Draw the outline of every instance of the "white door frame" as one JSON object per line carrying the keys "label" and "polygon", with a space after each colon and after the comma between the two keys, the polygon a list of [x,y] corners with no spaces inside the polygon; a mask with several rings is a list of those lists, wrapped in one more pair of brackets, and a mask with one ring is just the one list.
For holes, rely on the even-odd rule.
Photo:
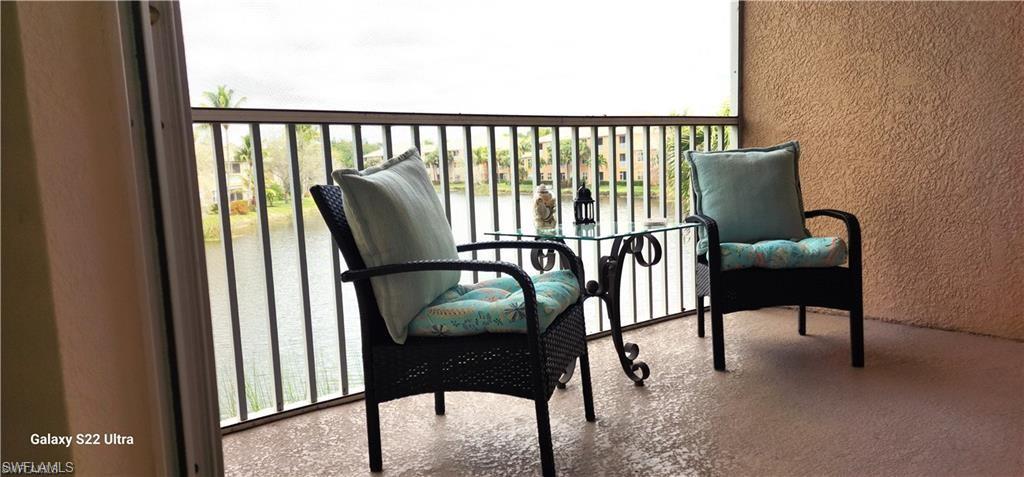
{"label": "white door frame", "polygon": [[211,476],[224,474],[212,332],[190,106],[179,5],[170,1],[143,1],[124,5],[119,9],[129,97],[133,111],[133,122],[143,121],[144,127],[133,123],[139,145],[135,149],[147,172],[150,189],[148,215],[152,226],[163,311],[152,325],[152,349],[158,365],[168,378],[159,400],[173,415],[172,438],[175,444],[169,453],[178,457],[169,466],[178,467],[176,474]]}

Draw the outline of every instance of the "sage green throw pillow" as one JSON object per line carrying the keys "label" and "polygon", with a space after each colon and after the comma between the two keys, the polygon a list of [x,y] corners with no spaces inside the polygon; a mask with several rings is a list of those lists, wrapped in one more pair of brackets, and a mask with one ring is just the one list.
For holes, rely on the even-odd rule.
{"label": "sage green throw pillow", "polygon": [[[369,267],[420,260],[458,260],[452,232],[440,202],[417,150],[411,149],[401,155],[377,166],[360,171],[349,169],[338,170],[331,174],[342,190],[344,211],[352,231],[354,240],[365,263]],[[432,271],[405,273],[372,278],[371,283],[381,314],[394,341],[400,344],[406,341],[408,325],[419,312],[447,290],[459,283],[460,271]]]}
{"label": "sage green throw pillow", "polygon": [[772,147],[709,152],[687,151],[686,156],[691,168],[691,178],[695,212],[714,218],[718,225],[720,242],[754,243],[759,241],[776,239],[799,240],[809,236],[805,224],[798,172],[799,144],[794,141]]}

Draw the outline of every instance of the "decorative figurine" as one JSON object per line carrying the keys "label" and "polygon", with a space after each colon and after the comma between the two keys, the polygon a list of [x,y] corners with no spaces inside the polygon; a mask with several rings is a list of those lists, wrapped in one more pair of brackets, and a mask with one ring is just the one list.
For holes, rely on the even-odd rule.
{"label": "decorative figurine", "polygon": [[534,213],[535,225],[538,230],[548,229],[552,229],[557,227],[556,201],[545,185],[541,184],[536,189],[534,201]]}
{"label": "decorative figurine", "polygon": [[591,224],[595,223],[594,199],[590,190],[584,186],[580,186],[577,192],[574,202],[574,223],[578,225],[583,224]]}

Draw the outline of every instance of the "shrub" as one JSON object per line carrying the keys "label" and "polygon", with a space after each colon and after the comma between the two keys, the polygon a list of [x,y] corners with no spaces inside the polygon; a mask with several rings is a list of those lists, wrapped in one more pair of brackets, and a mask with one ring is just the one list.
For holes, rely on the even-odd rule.
{"label": "shrub", "polygon": [[249,202],[244,200],[237,200],[229,202],[229,211],[231,215],[242,215],[247,214],[251,212],[251,207]]}
{"label": "shrub", "polygon": [[265,189],[265,195],[268,206],[272,207],[278,202],[282,201],[284,196],[283,191],[279,186],[272,186]]}

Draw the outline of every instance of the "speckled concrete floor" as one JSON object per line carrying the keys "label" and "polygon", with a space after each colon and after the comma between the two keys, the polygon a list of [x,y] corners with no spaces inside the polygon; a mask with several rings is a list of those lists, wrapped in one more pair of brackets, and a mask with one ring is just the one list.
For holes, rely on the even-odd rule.
{"label": "speckled concrete floor", "polygon": [[[809,314],[807,337],[797,335],[795,310],[771,309],[730,315],[726,318],[728,373],[712,372],[710,340],[696,338],[694,318],[681,319],[630,332],[627,338],[640,344],[642,357],[653,371],[646,387],[634,387],[621,375],[608,338],[589,343],[598,423],[585,423],[578,379],[550,399],[556,463],[562,475],[1024,475],[1024,343],[871,321],[866,322],[867,368],[849,367],[846,321],[843,317]],[[385,475],[527,475],[540,474],[532,402],[477,393],[453,393],[448,396],[446,417],[434,416],[431,396],[418,396],[381,405]],[[223,441],[226,470],[231,475],[368,475],[363,406],[361,402],[313,412],[226,436]]]}

